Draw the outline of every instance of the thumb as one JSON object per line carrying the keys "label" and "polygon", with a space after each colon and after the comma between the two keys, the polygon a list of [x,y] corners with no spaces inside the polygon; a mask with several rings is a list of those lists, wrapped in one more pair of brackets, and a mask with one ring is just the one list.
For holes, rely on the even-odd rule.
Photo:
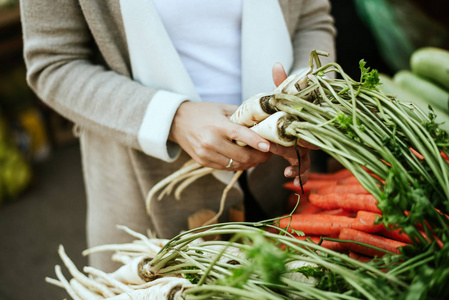
{"label": "thumb", "polygon": [[277,62],[273,65],[272,72],[273,81],[277,88],[287,77],[287,75],[282,64],[279,62]]}

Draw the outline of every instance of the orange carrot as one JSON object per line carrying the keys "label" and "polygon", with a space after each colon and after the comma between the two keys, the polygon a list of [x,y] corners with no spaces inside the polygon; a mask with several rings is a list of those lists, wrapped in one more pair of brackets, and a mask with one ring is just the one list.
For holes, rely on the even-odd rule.
{"label": "orange carrot", "polygon": [[410,244],[412,242],[409,236],[400,229],[397,229],[389,230],[385,228],[384,228],[380,231],[380,235],[389,238],[406,243]]}
{"label": "orange carrot", "polygon": [[[406,243],[411,244],[412,242],[411,238],[404,232],[400,229],[387,230],[385,227],[380,233],[383,236],[399,241]],[[434,236],[434,238],[439,246],[443,248],[444,244],[441,240]],[[424,231],[420,231],[420,234],[428,241],[432,241],[428,237]]]}
{"label": "orange carrot", "polygon": [[353,176],[351,172],[349,170],[345,169],[342,169],[333,173],[319,173],[313,172],[309,173],[308,178],[310,180],[337,180],[351,176]]}
{"label": "orange carrot", "polygon": [[334,209],[341,208],[346,210],[357,211],[361,210],[373,212],[377,213],[381,213],[380,209],[377,206],[377,202],[375,198],[370,194],[339,194],[333,193],[325,195],[321,195],[313,193],[311,193],[308,199],[310,203],[316,206],[320,207],[324,209]]}
{"label": "orange carrot", "polygon": [[351,177],[342,178],[344,179],[339,179],[337,182],[337,184],[355,184],[359,183],[358,179],[354,176],[349,176]]}
{"label": "orange carrot", "polygon": [[[334,180],[310,180],[310,179],[303,185],[304,193],[305,193],[309,192],[320,187],[331,185],[335,185],[338,183]],[[299,194],[302,194],[301,188],[294,185],[293,182],[288,182],[284,184],[284,187],[295,192]]]}
{"label": "orange carrot", "polygon": [[322,208],[315,206],[311,204],[307,207],[307,208],[302,211],[301,214],[318,214],[323,212],[324,210]]}
{"label": "orange carrot", "polygon": [[320,194],[322,195],[326,195],[331,193],[342,194],[369,194],[369,193],[360,183],[356,183],[354,184],[340,184],[328,186],[321,187],[313,191],[310,192],[313,193]]}
{"label": "orange carrot", "polygon": [[[345,251],[345,249],[339,242],[331,241],[323,239],[320,245],[323,246],[323,247],[334,251],[343,252]],[[317,236],[297,236],[296,239],[304,241],[310,239],[310,241],[316,244],[319,244],[321,237]]]}
{"label": "orange carrot", "polygon": [[[319,213],[324,215],[328,215],[343,216],[354,218],[356,215],[354,212],[346,210],[340,208],[331,210],[324,210],[320,208],[317,208],[321,210]],[[314,207],[316,207],[315,205]]]}
{"label": "orange carrot", "polygon": [[423,160],[424,158],[419,152],[414,149],[410,147],[409,150],[410,148],[410,150],[418,159]]}
{"label": "orange carrot", "polygon": [[353,259],[357,260],[361,262],[367,262],[372,260],[372,258],[362,255],[358,254],[354,252],[350,251],[348,256]]}
{"label": "orange carrot", "polygon": [[341,229],[350,227],[354,219],[348,217],[342,216],[338,216],[315,214],[296,214],[289,218],[284,218],[280,220],[279,226],[282,228],[286,228],[290,221],[290,226],[292,229],[304,232],[304,234],[309,235],[316,235],[320,236],[325,235],[338,235]]}
{"label": "orange carrot", "polygon": [[[449,163],[449,158],[442,150],[441,152],[442,157],[443,155],[443,159],[447,160],[445,161]],[[310,174],[309,175],[310,177]]]}
{"label": "orange carrot", "polygon": [[[398,254],[400,253],[399,248],[408,245],[405,243],[401,242],[390,239],[380,236],[369,233],[364,232],[349,228],[342,228],[338,239],[359,242],[369,245],[374,246],[387,251]],[[377,256],[381,256],[385,254],[384,252],[354,243],[341,242],[343,247],[351,251],[372,257]]]}
{"label": "orange carrot", "polygon": [[381,217],[381,215],[376,213],[365,211],[358,211],[356,217],[353,222],[351,228],[357,230],[358,230],[369,233],[375,233],[380,231],[385,228],[383,224],[375,224],[377,219]]}

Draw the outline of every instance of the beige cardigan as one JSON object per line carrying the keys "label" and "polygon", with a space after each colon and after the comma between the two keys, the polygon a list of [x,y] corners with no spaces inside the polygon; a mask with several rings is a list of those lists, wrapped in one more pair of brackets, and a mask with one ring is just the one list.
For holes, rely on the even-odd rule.
{"label": "beige cardigan", "polygon": [[[87,225],[88,246],[109,243],[119,243],[133,239],[116,229],[117,224],[126,225],[141,233],[150,228],[160,237],[171,237],[187,227],[187,217],[201,208],[207,208],[217,211],[221,193],[225,185],[211,176],[203,178],[184,191],[182,202],[169,197],[153,204],[151,218],[146,214],[144,201],[148,192],[153,185],[182,166],[189,159],[184,152],[172,164],[145,154],[138,140],[138,133],[147,107],[158,90],[132,80],[132,71],[119,0],[21,0],[21,7],[24,41],[24,54],[28,70],[27,79],[34,92],[49,106],[78,125],[80,129],[80,142],[88,205]],[[309,50],[318,49],[330,52],[333,60],[335,31],[332,18],[329,14],[329,2],[324,0],[279,0],[280,5],[285,23],[292,44],[293,62],[290,70],[297,70],[307,65]],[[256,167],[248,178],[250,189],[268,214],[275,216],[283,212],[283,207],[287,192],[282,186],[285,179],[282,174],[286,163],[280,158],[274,157],[267,162]],[[104,269],[111,269],[109,256],[91,256],[91,264]],[[241,191],[236,187],[229,193],[228,206],[242,201]],[[260,57],[249,57],[242,52],[242,65],[255,66]],[[253,39],[258,37],[257,27],[250,33]],[[250,67],[247,71],[247,79],[252,76]],[[261,9],[265,1],[257,1]],[[243,83],[243,89],[251,83]],[[226,213],[221,220],[226,220]]]}

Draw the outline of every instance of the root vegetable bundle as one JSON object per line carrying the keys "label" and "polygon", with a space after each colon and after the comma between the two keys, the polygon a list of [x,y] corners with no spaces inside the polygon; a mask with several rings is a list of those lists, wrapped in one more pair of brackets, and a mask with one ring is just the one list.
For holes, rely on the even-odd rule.
{"label": "root vegetable bundle", "polygon": [[[101,251],[111,251],[113,260],[121,262],[123,265],[111,274],[92,267],[84,267],[82,271],[78,270],[60,245],[58,253],[72,278],[66,280],[59,265],[55,267],[57,279],[47,277],[47,282],[65,289],[72,299],[184,299],[188,300],[203,299],[270,299],[274,300],[289,299],[384,299],[390,294],[409,289],[409,285],[400,278],[389,274],[384,270],[386,261],[382,260],[365,263],[319,245],[300,240],[283,229],[280,234],[271,232],[265,228],[276,228],[272,224],[275,219],[254,224],[248,223],[224,223],[206,226],[183,233],[170,240],[160,240],[144,236],[125,227],[120,227],[138,239],[130,244],[102,245],[83,251],[84,256]],[[226,235],[232,236],[229,241],[210,240],[209,236]],[[378,283],[384,286],[379,288]]]}
{"label": "root vegetable bundle", "polygon": [[[242,105],[231,118],[233,122],[257,129],[259,134],[271,141],[287,146],[296,147],[301,140],[314,144],[341,163],[347,170],[319,178],[311,175],[308,183],[301,187],[300,194],[309,191],[309,201],[319,208],[309,217],[304,212],[257,223],[230,223],[209,225],[183,233],[155,249],[152,239],[133,233],[140,240],[130,245],[106,245],[93,251],[115,250],[114,258],[123,262],[128,273],[117,270],[114,276],[88,267],[83,270],[92,276],[81,275],[60,250],[60,254],[74,279],[73,284],[64,279],[56,268],[58,280],[48,279],[53,283],[64,287],[74,299],[95,299],[79,296],[83,291],[104,298],[131,296],[135,299],[146,299],[140,293],[151,293],[153,299],[421,299],[449,298],[449,163],[445,160],[449,152],[449,134],[440,128],[433,110],[423,111],[412,103],[398,100],[381,92],[377,86],[379,82],[377,71],[368,69],[364,60],[360,62],[361,75],[359,80],[351,79],[337,63],[330,63],[322,66],[318,58],[325,53],[312,51],[308,68],[303,73],[291,76],[274,91],[254,96]],[[147,196],[147,211],[156,195],[160,201],[168,193],[174,191],[177,198],[181,198],[182,190],[199,177],[211,174],[214,170],[190,161],[184,167],[155,186]],[[334,239],[323,240],[304,237],[306,233],[319,235],[324,230],[334,229]],[[227,193],[242,172],[236,172],[233,179],[224,191],[216,218],[222,211]],[[343,182],[350,186],[351,196],[341,196],[336,187]],[[211,236],[231,236],[229,241],[202,241]],[[156,298],[150,289],[156,287],[169,295]],[[311,183],[316,188],[326,186],[312,197],[309,187]],[[332,79],[326,74],[336,72],[338,79]],[[305,221],[304,227],[295,227]],[[320,225],[316,213],[320,213]],[[390,248],[379,248],[383,244]],[[372,256],[368,261],[364,255]]]}
{"label": "root vegetable bundle", "polygon": [[[265,138],[287,146],[296,145],[298,141],[303,140],[315,145],[333,157],[346,168],[377,203],[378,209],[383,213],[382,222],[387,226],[393,225],[401,228],[410,236],[417,248],[429,247],[429,242],[415,226],[419,223],[424,224],[424,232],[429,236],[435,236],[444,241],[449,239],[449,221],[445,216],[449,211],[449,165],[444,159],[449,150],[449,134],[435,122],[435,115],[431,107],[425,112],[411,102],[400,101],[378,89],[379,79],[377,70],[370,70],[365,61],[360,61],[361,75],[359,81],[349,77],[337,63],[330,63],[322,66],[318,56],[326,54],[319,51],[311,51],[308,69],[300,74],[292,75],[272,92],[256,95],[243,103],[231,118],[233,122],[257,129],[265,127],[270,130],[259,130],[258,133]],[[175,193],[179,199],[183,189],[199,177],[212,173],[213,169],[203,168],[193,161],[188,165],[153,188],[147,196],[147,209],[150,209],[152,200],[161,189],[158,199],[169,193],[182,181]],[[238,172],[223,194],[222,203],[225,199],[226,193],[242,172]],[[336,73],[339,78],[331,79],[328,73]]]}

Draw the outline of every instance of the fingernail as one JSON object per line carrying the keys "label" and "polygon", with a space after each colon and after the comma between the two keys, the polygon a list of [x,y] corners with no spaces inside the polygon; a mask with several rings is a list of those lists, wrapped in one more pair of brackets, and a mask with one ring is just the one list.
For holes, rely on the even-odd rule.
{"label": "fingernail", "polygon": [[268,144],[264,143],[259,143],[258,146],[259,150],[266,152],[269,151],[269,147],[270,147]]}
{"label": "fingernail", "polygon": [[285,176],[292,176],[292,171],[288,169],[288,170],[285,171]]}

